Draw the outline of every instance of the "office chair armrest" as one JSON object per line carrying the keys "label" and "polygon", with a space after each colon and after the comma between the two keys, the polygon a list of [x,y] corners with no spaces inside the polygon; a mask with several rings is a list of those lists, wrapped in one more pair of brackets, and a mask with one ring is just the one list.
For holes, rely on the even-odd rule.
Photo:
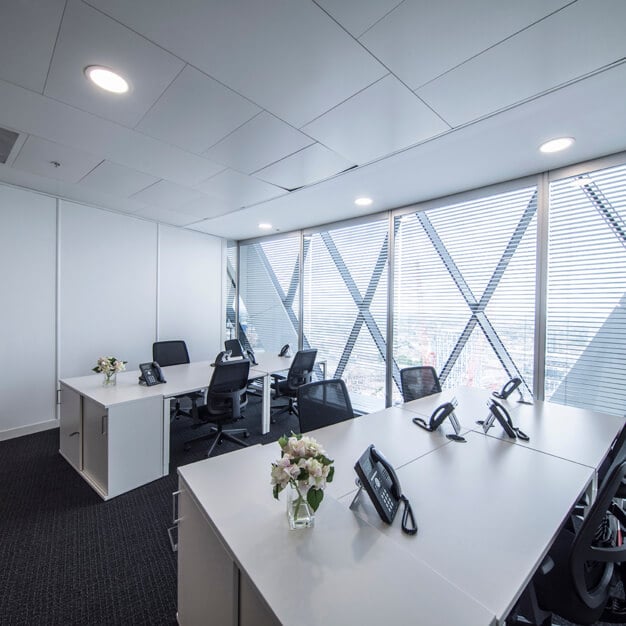
{"label": "office chair armrest", "polygon": [[591,561],[619,563],[626,560],[626,544],[619,547],[611,547],[591,546],[586,550],[585,555]]}

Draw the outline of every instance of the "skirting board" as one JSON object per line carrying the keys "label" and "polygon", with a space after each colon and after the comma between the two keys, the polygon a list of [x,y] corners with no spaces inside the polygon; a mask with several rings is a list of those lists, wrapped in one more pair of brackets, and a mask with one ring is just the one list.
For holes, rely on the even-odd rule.
{"label": "skirting board", "polygon": [[2,431],[0,431],[0,441],[6,440],[43,431],[46,430],[59,427],[59,420],[54,419],[38,423],[24,426]]}

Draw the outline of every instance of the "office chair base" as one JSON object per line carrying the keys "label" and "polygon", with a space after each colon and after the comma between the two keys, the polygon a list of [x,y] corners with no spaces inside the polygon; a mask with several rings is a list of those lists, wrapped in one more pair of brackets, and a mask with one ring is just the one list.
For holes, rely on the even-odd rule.
{"label": "office chair base", "polygon": [[207,459],[212,454],[216,446],[221,444],[223,440],[230,441],[244,447],[248,447],[248,444],[234,435],[242,435],[245,439],[250,436],[247,429],[234,429],[226,430],[216,427],[212,427],[210,432],[203,436],[185,442],[184,449],[187,451],[191,449],[191,444],[200,441],[207,441],[214,438],[214,439],[206,454]]}
{"label": "office chair base", "polygon": [[291,403],[283,407],[271,414],[270,418],[270,422],[273,424],[277,423],[275,418],[287,412],[290,415],[294,415],[298,416],[297,406],[293,403]]}

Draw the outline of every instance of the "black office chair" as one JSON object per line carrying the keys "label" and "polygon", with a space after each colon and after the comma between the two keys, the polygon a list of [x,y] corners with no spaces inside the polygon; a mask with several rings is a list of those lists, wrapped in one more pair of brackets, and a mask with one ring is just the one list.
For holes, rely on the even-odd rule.
{"label": "black office chair", "polygon": [[400,372],[403,400],[407,402],[421,398],[430,395],[441,392],[441,386],[436,372],[434,368],[430,366],[416,366],[402,369]]}
{"label": "black office chair", "polygon": [[230,340],[225,340],[224,345],[226,351],[230,351],[232,357],[241,357],[245,356],[243,347],[241,343],[238,339],[228,339]]}
{"label": "black office chair", "polygon": [[298,389],[297,399],[298,415],[300,426],[300,432],[303,433],[353,418],[354,414],[347,388],[344,381],[340,379],[327,379],[302,385]]}
{"label": "black office chair", "polygon": [[[172,341],[161,341],[153,343],[152,351],[153,359],[162,367],[190,363],[190,357],[184,340],[174,340]],[[177,419],[181,416],[192,418],[198,402],[204,401],[204,392],[197,391],[174,397],[174,408],[171,409],[170,416],[170,421]],[[191,401],[191,411],[183,410],[181,404],[181,399],[187,399]]]}
{"label": "black office chair", "polygon": [[299,387],[303,385],[311,382],[314,365],[317,355],[317,349],[299,350],[293,360],[286,377],[278,374],[272,374],[274,381],[270,386],[274,391],[274,399],[285,397],[288,399],[288,404],[282,407],[271,416],[271,422],[275,424],[275,418],[282,413],[297,414],[297,408],[295,404]]}
{"label": "black office chair", "polygon": [[573,514],[555,541],[548,555],[554,562],[554,567],[545,574],[540,573],[533,578],[540,607],[545,610],[554,612],[578,624],[593,624],[599,620],[607,603],[614,579],[615,564],[626,560],[626,545],[617,547],[611,537],[611,516],[607,517],[607,511],[614,513],[613,524],[624,523],[626,515],[612,502],[626,475],[626,461],[622,460],[613,464],[600,485],[596,498],[584,518]]}
{"label": "black office chair", "polygon": [[244,447],[248,445],[235,435],[242,435],[249,438],[249,433],[246,428],[224,430],[222,425],[242,418],[242,410],[247,404],[247,386],[250,363],[247,359],[241,359],[216,363],[207,392],[207,403],[198,407],[196,414],[199,421],[204,424],[208,423],[215,424],[208,434],[190,440],[185,443],[185,450],[189,450],[194,442],[214,439],[205,456],[209,457],[217,446],[225,439]]}

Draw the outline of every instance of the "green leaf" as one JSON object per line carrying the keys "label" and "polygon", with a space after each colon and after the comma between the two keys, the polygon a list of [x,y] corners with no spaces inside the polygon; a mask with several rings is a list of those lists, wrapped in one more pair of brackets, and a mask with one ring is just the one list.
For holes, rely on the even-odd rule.
{"label": "green leaf", "polygon": [[317,511],[318,508],[323,499],[323,490],[314,488],[310,488],[307,494],[307,501],[313,510],[313,511]]}
{"label": "green leaf", "polygon": [[318,455],[317,459],[321,464],[326,465],[330,465],[335,461],[323,455]]}
{"label": "green leaf", "polygon": [[329,468],[329,472],[327,478],[326,477],[326,482],[332,482],[334,476],[335,470],[334,466],[332,466]]}
{"label": "green leaf", "polygon": [[280,487],[277,483],[273,488],[273,494],[274,498],[278,500],[279,499]]}
{"label": "green leaf", "polygon": [[92,367],[92,371],[96,372],[97,373],[101,372],[100,371],[99,367],[97,366],[93,368]]}
{"label": "green leaf", "polygon": [[286,435],[282,435],[278,440],[278,442],[282,450],[286,446],[288,439]]}

